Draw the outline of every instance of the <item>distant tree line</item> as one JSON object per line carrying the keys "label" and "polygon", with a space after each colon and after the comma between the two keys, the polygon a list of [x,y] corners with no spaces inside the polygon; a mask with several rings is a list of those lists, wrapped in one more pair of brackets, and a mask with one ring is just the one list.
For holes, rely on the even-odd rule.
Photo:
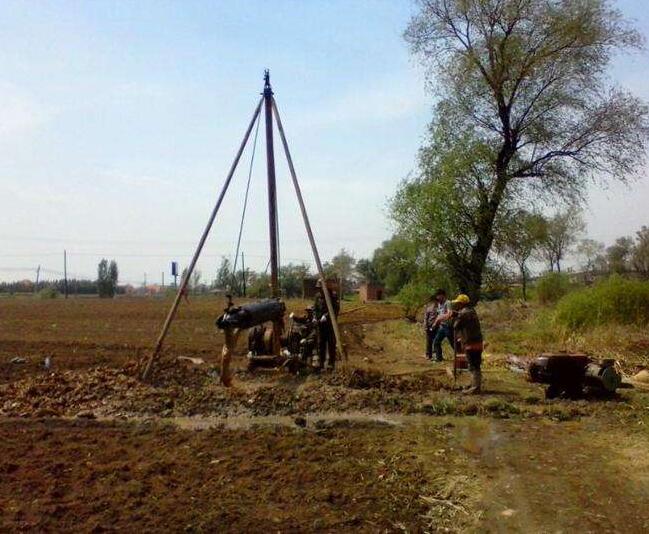
{"label": "distant tree line", "polygon": [[[93,295],[97,294],[103,298],[111,298],[117,294],[125,292],[125,288],[118,285],[118,266],[114,259],[110,261],[103,259],[98,263],[98,275],[96,280],[71,278],[67,280],[67,289],[69,294],[86,295]],[[36,281],[26,280],[7,282],[0,282],[0,293],[7,293],[11,294],[20,293],[34,293],[46,289],[54,292],[63,294],[66,289],[66,282],[64,278],[54,280],[40,281],[36,287]]]}
{"label": "distant tree line", "polygon": [[[649,227],[643,226],[634,237],[621,237],[608,247],[601,243],[583,236],[585,224],[579,210],[569,209],[550,216],[524,210],[512,211],[507,219],[500,221],[493,248],[488,259],[481,288],[482,297],[498,297],[512,281],[520,281],[522,288],[522,298],[527,299],[527,285],[532,275],[531,264],[544,264],[547,271],[561,273],[567,257],[572,257],[578,261],[574,267],[590,279],[597,275],[618,274],[629,274],[649,280]],[[355,267],[359,280],[383,285],[388,294],[404,296],[408,298],[425,299],[429,292],[439,286],[454,292],[458,288],[446,264],[426,254],[426,250],[417,246],[416,242],[400,234],[396,234],[375,250],[371,258],[357,260]]]}
{"label": "distant tree line", "polygon": [[[40,281],[36,289],[35,281],[27,280],[8,282],[0,282],[0,293],[33,293],[46,288],[53,289],[59,293],[64,293],[65,289],[65,281],[62,279],[54,280]],[[68,290],[70,294],[93,295],[98,293],[97,284],[97,280],[81,279],[74,279],[68,279]]]}

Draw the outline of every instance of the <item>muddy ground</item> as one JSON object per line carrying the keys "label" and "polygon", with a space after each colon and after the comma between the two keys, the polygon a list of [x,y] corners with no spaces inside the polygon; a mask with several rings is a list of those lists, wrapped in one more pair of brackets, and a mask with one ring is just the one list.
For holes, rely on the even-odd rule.
{"label": "muddy ground", "polygon": [[[169,302],[142,299],[0,300],[0,307],[0,531],[101,531],[106,530],[280,532],[312,531],[505,532],[644,532],[649,526],[649,391],[627,388],[611,399],[545,401],[542,389],[507,368],[504,353],[487,353],[485,360],[485,394],[473,398],[461,395],[445,366],[423,360],[419,327],[401,320],[399,306],[379,303],[342,316],[349,361],[334,374],[246,373],[244,357],[238,357],[234,388],[224,389],[218,383],[220,337],[213,329],[213,320],[223,305],[217,299],[195,299],[182,309],[153,384],[141,384],[134,376],[135,361],[151,346]],[[201,357],[204,365],[177,362],[177,356]],[[487,338],[503,325],[485,323]],[[42,367],[45,356],[52,357],[52,369]],[[299,310],[303,302],[291,302],[289,308]]]}

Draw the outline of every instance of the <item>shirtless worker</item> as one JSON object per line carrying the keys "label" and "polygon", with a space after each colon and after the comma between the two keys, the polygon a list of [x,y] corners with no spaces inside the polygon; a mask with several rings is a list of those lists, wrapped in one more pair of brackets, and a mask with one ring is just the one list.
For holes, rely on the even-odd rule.
{"label": "shirtless worker", "polygon": [[470,298],[465,294],[460,294],[452,301],[453,309],[452,313],[454,337],[459,346],[461,351],[466,355],[469,366],[469,370],[472,376],[472,385],[464,391],[469,394],[478,394],[481,390],[481,369],[483,346],[483,338],[479,319],[476,311],[474,307],[470,305]]}

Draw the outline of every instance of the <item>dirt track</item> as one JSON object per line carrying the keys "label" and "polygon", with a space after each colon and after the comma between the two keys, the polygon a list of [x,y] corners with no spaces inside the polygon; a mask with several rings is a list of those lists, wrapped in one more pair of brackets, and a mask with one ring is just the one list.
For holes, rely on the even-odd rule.
{"label": "dirt track", "polygon": [[[218,339],[211,324],[221,305],[213,300],[198,300],[181,311],[155,385],[142,385],[129,375],[128,361],[149,346],[164,315],[165,302],[119,299],[115,301],[0,301],[0,514],[0,531],[95,531],[138,527],[151,531],[375,531],[602,532],[621,530],[640,533],[649,527],[649,434],[649,393],[626,390],[610,401],[543,401],[542,391],[504,368],[500,354],[486,355],[486,393],[477,398],[459,396],[444,366],[432,366],[421,357],[419,327],[395,318],[400,310],[392,305],[374,306],[346,317],[343,328],[350,352],[348,368],[333,374],[299,376],[237,373],[234,388],[227,390],[218,385]],[[206,360],[205,366],[178,365],[175,356],[198,355]],[[49,372],[41,367],[44,356],[53,356],[54,367]],[[25,364],[8,363],[15,355],[27,359]]]}

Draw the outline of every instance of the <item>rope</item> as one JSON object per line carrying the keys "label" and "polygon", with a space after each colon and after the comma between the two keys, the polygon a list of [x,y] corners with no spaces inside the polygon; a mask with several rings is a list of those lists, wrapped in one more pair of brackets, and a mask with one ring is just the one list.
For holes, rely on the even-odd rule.
{"label": "rope", "polygon": [[[256,150],[261,114],[258,114],[252,152],[250,161],[249,170],[243,207],[239,231],[234,259],[234,264],[232,274],[234,284],[237,284],[236,275],[236,270],[238,262],[241,241],[245,217],[249,195],[249,191],[253,166]],[[243,273],[244,277],[245,273]]]}

